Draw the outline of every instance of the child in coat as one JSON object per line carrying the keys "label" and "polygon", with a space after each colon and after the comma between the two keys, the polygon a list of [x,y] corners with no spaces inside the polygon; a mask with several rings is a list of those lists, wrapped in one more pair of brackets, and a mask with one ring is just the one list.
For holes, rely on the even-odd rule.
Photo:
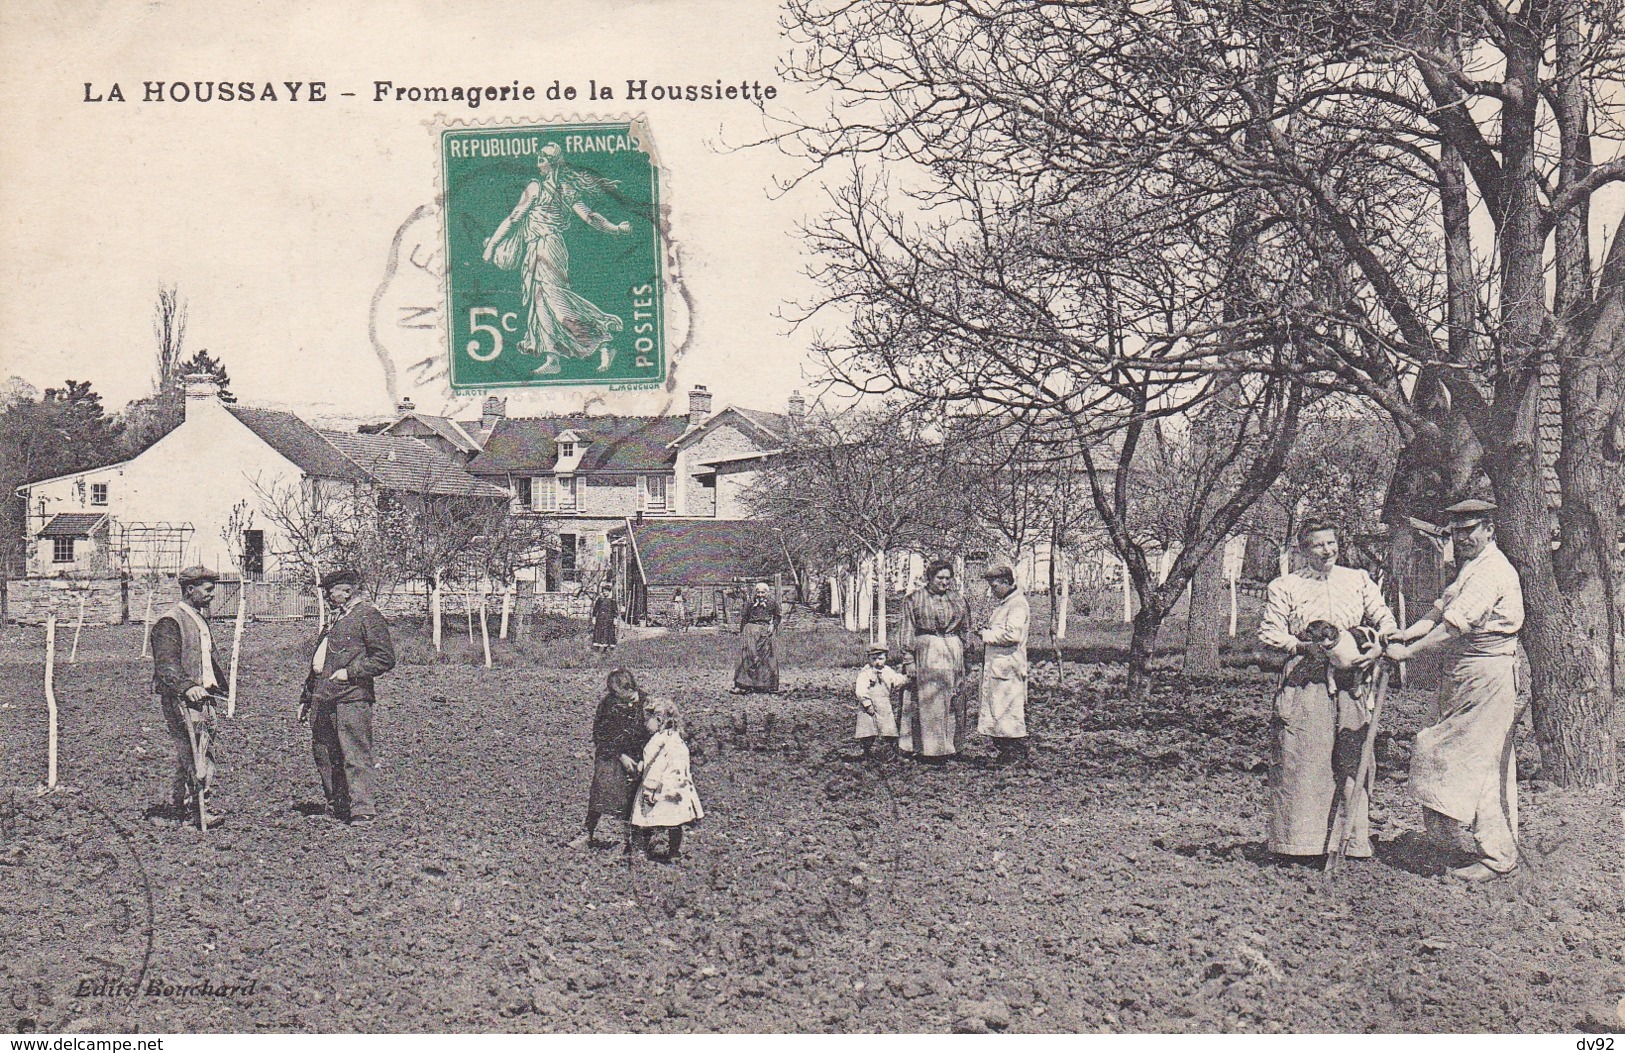
{"label": "child in coat", "polygon": [[898,731],[893,704],[894,693],[908,683],[908,677],[897,668],[902,659],[890,655],[884,646],[872,645],[867,650],[868,664],[858,674],[855,685],[855,694],[859,704],[854,737],[861,744],[863,757],[870,757],[877,738],[895,748]]}
{"label": "child in coat", "polygon": [[[625,823],[630,820],[635,782],[620,760],[625,753],[641,753],[648,738],[645,713],[646,699],[632,674],[627,669],[617,669],[608,674],[605,694],[596,711],[593,727],[594,766],[585,822],[585,832],[570,842],[568,847],[577,848],[602,845],[593,837],[600,818],[607,814]],[[629,850],[633,831],[628,827],[627,837]]]}
{"label": "child in coat", "polygon": [[[682,720],[678,707],[672,699],[653,699],[646,711],[649,737],[640,762],[625,754],[621,759],[628,772],[636,773],[641,779],[632,801],[631,823],[639,834],[643,848],[653,858],[670,862],[679,859],[684,827],[704,817],[704,812],[691,776],[689,751],[681,736]],[[663,856],[650,851],[651,835],[656,828],[668,831],[668,847]]]}

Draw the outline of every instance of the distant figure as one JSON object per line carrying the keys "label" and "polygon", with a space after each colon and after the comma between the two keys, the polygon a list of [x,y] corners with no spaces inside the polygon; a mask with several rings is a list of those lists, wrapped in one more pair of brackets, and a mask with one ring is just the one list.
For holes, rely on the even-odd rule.
{"label": "distant figure", "polygon": [[900,655],[893,661],[886,647],[878,644],[868,646],[866,654],[869,663],[858,673],[854,688],[859,707],[854,734],[862,749],[862,757],[870,757],[877,742],[895,747],[898,732],[893,701],[895,695],[908,681],[908,677],[897,668],[903,663]]}
{"label": "distant figure", "polygon": [[[641,836],[644,848],[653,858],[673,863],[680,857],[684,828],[705,816],[691,775],[689,750],[682,738],[682,718],[676,703],[669,699],[652,700],[647,712],[646,728],[650,736],[643,749],[641,762],[626,754],[621,759],[627,770],[639,775],[639,784],[633,798],[631,823]],[[667,830],[667,846],[664,853],[653,852],[650,835],[657,829]]]}
{"label": "distant figure", "polygon": [[688,629],[688,611],[685,597],[681,589],[676,589],[671,602],[671,615],[673,628],[680,632]]}
{"label": "distant figure", "polygon": [[[1366,624],[1380,635],[1394,631],[1396,622],[1376,584],[1365,571],[1337,565],[1340,538],[1334,524],[1317,518],[1304,521],[1297,535],[1306,565],[1269,583],[1258,641],[1289,656],[1276,688],[1272,724],[1274,739],[1270,772],[1270,807],[1269,850],[1280,855],[1314,856],[1327,854],[1339,788],[1357,773],[1370,719],[1355,693],[1361,678],[1375,661],[1380,649],[1369,645],[1346,670],[1332,665],[1332,650],[1318,642],[1329,628],[1333,647],[1346,631]],[[1344,803],[1350,837],[1349,857],[1371,857],[1368,811],[1375,766],[1368,764],[1365,784],[1355,788],[1354,799]]]}
{"label": "distant figure", "polygon": [[1444,846],[1476,856],[1476,861],[1450,870],[1451,877],[1476,883],[1507,876],[1518,867],[1516,769],[1513,737],[1521,706],[1517,646],[1525,615],[1519,575],[1495,542],[1492,502],[1468,499],[1446,508],[1458,574],[1427,614],[1410,627],[1394,634],[1385,654],[1398,662],[1438,649],[1451,658],[1441,682],[1432,724],[1417,732],[1413,747],[1409,788],[1421,803],[1427,832]]}
{"label": "distant figure", "polygon": [[915,689],[905,698],[899,725],[899,752],[918,755],[928,763],[941,763],[960,749],[965,732],[966,702],[961,691],[965,673],[964,659],[970,616],[964,598],[954,591],[954,573],[951,563],[936,560],[926,568],[925,587],[910,594],[903,602],[896,646],[909,657],[906,669],[915,680]]}
{"label": "distant figure", "polygon": [[983,574],[998,604],[989,614],[986,626],[979,631],[984,648],[978,733],[990,737],[997,751],[996,765],[1005,766],[1024,758],[1026,751],[1025,705],[1027,697],[1028,659],[1026,646],[1030,620],[1029,603],[1015,582],[1013,569],[1008,566],[989,567]]}
{"label": "distant figure", "polygon": [[374,679],[395,667],[395,654],[387,623],[376,607],[358,596],[358,574],[341,568],[322,577],[321,585],[334,616],[315,647],[302,695],[298,719],[312,728],[312,749],[330,816],[360,827],[372,823],[376,816],[376,770],[373,758],[373,706],[376,701]]}
{"label": "distant figure", "polygon": [[739,633],[742,637],[741,652],[734,674],[734,693],[777,692],[779,688],[779,669],[773,642],[781,624],[781,608],[771,593],[771,588],[766,582],[757,582],[753,594],[742,610]]}
{"label": "distant figure", "polygon": [[591,619],[592,623],[591,644],[594,650],[604,652],[614,649],[617,643],[617,624],[618,608],[614,595],[613,583],[606,581],[601,587],[599,597],[595,600],[591,609]]}
{"label": "distant figure", "polygon": [[191,566],[177,575],[182,599],[155,622],[151,631],[155,691],[159,696],[165,723],[176,748],[176,762],[171,785],[171,804],[182,814],[200,806],[204,815],[218,817],[224,814],[213,800],[215,696],[226,680],[215,649],[208,616],[219,575],[203,566]]}
{"label": "distant figure", "polygon": [[[622,755],[640,756],[649,737],[646,727],[645,698],[631,672],[625,669],[617,669],[608,674],[605,693],[598,706],[592,728],[594,763],[584,833],[570,842],[568,847],[577,849],[602,844],[595,839],[596,828],[602,816],[609,815],[625,824],[630,822],[633,790],[637,782],[622,764]],[[632,827],[626,825],[626,851],[632,849]]]}

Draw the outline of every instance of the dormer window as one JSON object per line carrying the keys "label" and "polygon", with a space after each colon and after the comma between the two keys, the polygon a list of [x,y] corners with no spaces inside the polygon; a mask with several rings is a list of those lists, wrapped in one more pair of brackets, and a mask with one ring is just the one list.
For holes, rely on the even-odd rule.
{"label": "dormer window", "polygon": [[573,459],[575,455],[575,443],[572,441],[561,441],[559,444],[559,454],[561,459]]}

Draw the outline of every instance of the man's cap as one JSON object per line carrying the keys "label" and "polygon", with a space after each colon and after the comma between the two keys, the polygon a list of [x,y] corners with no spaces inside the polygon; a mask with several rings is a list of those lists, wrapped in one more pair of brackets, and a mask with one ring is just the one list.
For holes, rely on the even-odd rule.
{"label": "man's cap", "polygon": [[1497,509],[1497,505],[1491,501],[1479,499],[1468,499],[1456,503],[1444,509],[1452,525],[1468,525],[1489,519]]}
{"label": "man's cap", "polygon": [[321,587],[324,591],[330,589],[339,584],[349,584],[353,586],[359,584],[359,577],[356,572],[348,569],[340,569],[328,573],[321,578]]}
{"label": "man's cap", "polygon": [[878,655],[885,655],[889,653],[887,646],[876,644],[867,645],[866,654],[871,657]]}
{"label": "man's cap", "polygon": [[1007,565],[998,564],[990,566],[984,570],[982,577],[987,580],[1003,580],[1013,584],[1015,579],[1013,568]]}
{"label": "man's cap", "polygon": [[205,582],[218,582],[220,578],[218,573],[202,565],[194,565],[181,570],[178,575],[178,584],[182,587],[193,585]]}

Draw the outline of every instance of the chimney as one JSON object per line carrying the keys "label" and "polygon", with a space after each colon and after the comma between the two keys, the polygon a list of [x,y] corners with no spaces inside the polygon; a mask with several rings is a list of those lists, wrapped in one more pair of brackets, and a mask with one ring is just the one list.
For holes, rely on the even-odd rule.
{"label": "chimney", "polygon": [[712,396],[705,386],[696,384],[689,394],[689,405],[688,420],[691,425],[698,424],[711,414]]}
{"label": "chimney", "polygon": [[493,396],[489,396],[484,400],[481,425],[484,430],[488,431],[494,427],[497,421],[505,417],[506,399]]}
{"label": "chimney", "polygon": [[403,416],[412,412],[416,409],[413,400],[409,397],[402,397],[399,401],[396,408],[398,414]]}
{"label": "chimney", "polygon": [[212,405],[219,405],[219,384],[215,377],[208,373],[195,373],[186,375],[183,379],[185,397],[184,404],[183,419],[191,419],[199,410]]}
{"label": "chimney", "polygon": [[805,416],[806,404],[804,399],[797,390],[793,390],[788,401],[788,416],[794,420],[800,420]]}

